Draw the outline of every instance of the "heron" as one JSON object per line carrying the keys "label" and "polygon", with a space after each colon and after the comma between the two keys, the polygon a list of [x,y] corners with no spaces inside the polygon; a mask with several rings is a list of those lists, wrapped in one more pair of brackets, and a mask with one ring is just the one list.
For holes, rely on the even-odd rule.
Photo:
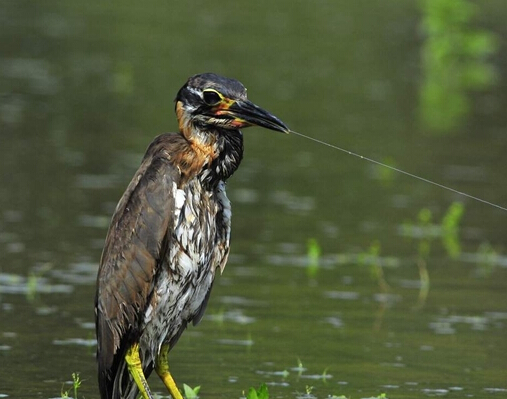
{"label": "heron", "polygon": [[140,393],[144,399],[152,399],[153,395],[147,380],[154,369],[174,399],[183,399],[169,370],[168,355],[189,323],[197,324],[204,314],[216,274],[224,270],[230,250],[231,206],[226,194],[226,180],[239,168],[243,155],[243,138],[241,128],[257,126],[289,134],[289,129],[280,119],[248,100],[245,87],[239,81],[210,73],[191,76],[177,94],[175,101],[175,110],[179,127],[177,132],[158,135],[148,147],[139,167],[119,202],[113,215],[106,238],[98,271],[95,301],[95,311],[99,391],[102,399],[135,399]]}

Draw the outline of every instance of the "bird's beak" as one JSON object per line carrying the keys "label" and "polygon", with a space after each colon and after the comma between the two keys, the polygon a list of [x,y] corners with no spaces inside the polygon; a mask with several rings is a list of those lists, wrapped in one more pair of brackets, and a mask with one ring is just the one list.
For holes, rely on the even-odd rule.
{"label": "bird's beak", "polygon": [[231,124],[240,128],[250,126],[258,126],[285,133],[289,133],[290,129],[278,118],[248,100],[230,100],[228,101],[223,101],[216,113],[218,115],[227,115],[233,118]]}

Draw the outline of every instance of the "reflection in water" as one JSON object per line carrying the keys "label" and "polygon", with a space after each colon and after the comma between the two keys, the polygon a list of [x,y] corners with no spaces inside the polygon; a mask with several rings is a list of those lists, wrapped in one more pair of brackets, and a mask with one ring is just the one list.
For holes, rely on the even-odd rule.
{"label": "reflection in water", "polygon": [[496,74],[494,68],[487,60],[498,50],[497,39],[493,34],[484,30],[478,30],[473,27],[473,20],[480,6],[475,4],[468,0],[423,0],[422,4],[423,18],[422,26],[426,35],[422,51],[422,62],[424,79],[420,92],[420,111],[423,123],[431,132],[448,133],[459,128],[471,110],[471,101],[467,93],[472,90],[482,90],[492,86]]}

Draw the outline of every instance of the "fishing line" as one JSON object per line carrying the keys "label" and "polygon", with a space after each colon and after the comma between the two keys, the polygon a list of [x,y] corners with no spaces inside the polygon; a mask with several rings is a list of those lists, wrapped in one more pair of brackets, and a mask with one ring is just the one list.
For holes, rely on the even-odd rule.
{"label": "fishing line", "polygon": [[457,194],[496,208],[507,212],[507,208],[480,198],[455,189],[436,182],[411,173],[405,171],[395,167],[361,155],[334,145],[312,137],[290,130],[290,134],[291,133],[315,142],[334,149],[370,162],[377,165],[381,166],[413,178],[430,184],[449,191]]}

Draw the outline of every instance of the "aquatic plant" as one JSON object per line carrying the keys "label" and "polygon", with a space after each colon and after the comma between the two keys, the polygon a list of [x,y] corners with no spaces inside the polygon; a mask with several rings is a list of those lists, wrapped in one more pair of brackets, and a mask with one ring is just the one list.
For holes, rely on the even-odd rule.
{"label": "aquatic plant", "polygon": [[[72,385],[71,389],[73,392],[73,398],[76,399],[78,398],[78,389],[81,387],[82,381],[79,376],[79,373],[72,373]],[[69,394],[69,390],[65,391],[63,389],[64,384],[63,386],[62,384],[61,397],[65,399],[66,399],[70,398]]]}
{"label": "aquatic plant", "polygon": [[360,265],[367,266],[370,274],[371,278],[378,283],[380,291],[383,293],[387,293],[390,289],[389,285],[386,280],[384,274],[380,255],[381,251],[381,244],[379,240],[374,240],[370,245],[367,250],[359,254],[358,258],[358,262]]}
{"label": "aquatic plant", "polygon": [[267,386],[264,382],[258,389],[251,387],[250,388],[246,396],[246,399],[269,399],[269,394]]}
{"label": "aquatic plant", "polygon": [[307,242],[307,254],[308,262],[306,270],[308,278],[314,278],[319,270],[319,263],[321,252],[320,246],[315,238],[310,238]]}
{"label": "aquatic plant", "polygon": [[457,259],[461,253],[461,247],[459,239],[459,224],[464,213],[464,204],[460,202],[453,202],[448,209],[441,222],[442,232],[442,243],[447,252],[448,256],[452,259]]}
{"label": "aquatic plant", "polygon": [[198,394],[200,390],[201,387],[199,386],[192,388],[186,384],[183,384],[184,397],[187,399],[196,399],[198,398]]}
{"label": "aquatic plant", "polygon": [[484,242],[479,245],[477,251],[478,265],[477,269],[476,274],[481,277],[488,277],[492,275],[494,269],[498,262],[499,254],[488,242]]}

